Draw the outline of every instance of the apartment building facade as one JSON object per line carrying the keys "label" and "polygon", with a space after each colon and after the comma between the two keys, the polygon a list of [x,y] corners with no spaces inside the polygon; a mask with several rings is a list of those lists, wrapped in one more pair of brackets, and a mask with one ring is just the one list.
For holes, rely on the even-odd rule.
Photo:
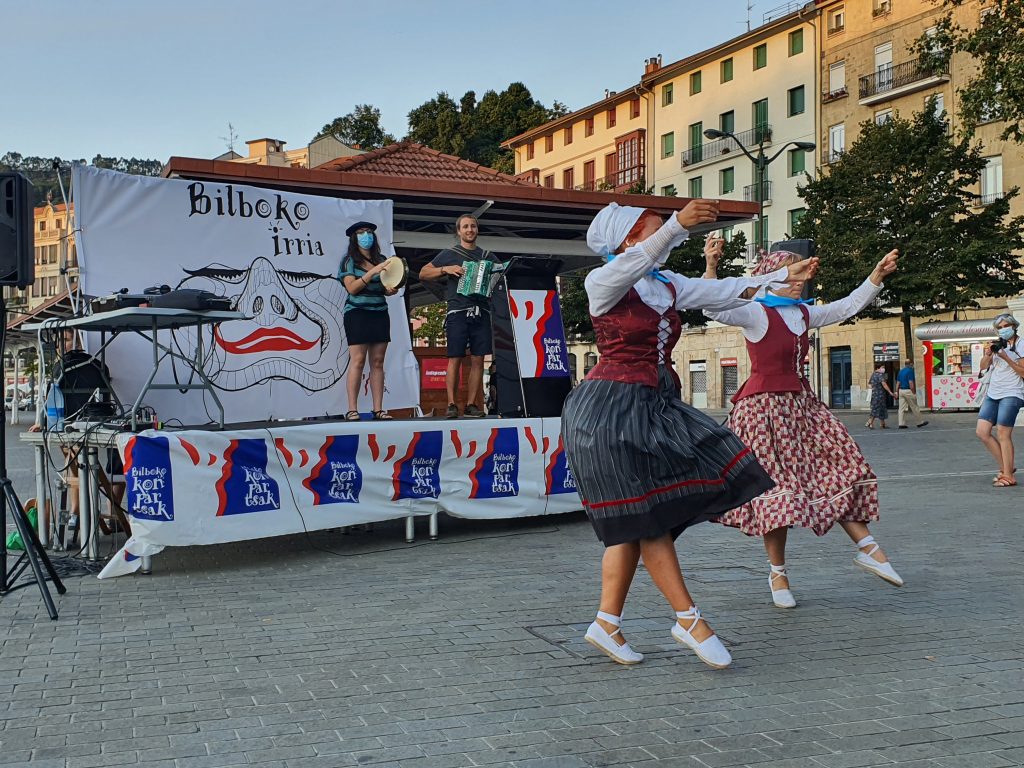
{"label": "apartment building facade", "polygon": [[[647,73],[640,84],[653,95],[654,154],[649,162],[649,179],[658,194],[757,201],[763,206],[764,231],[756,220],[743,227],[751,263],[756,259],[756,247],[787,238],[805,209],[796,189],[816,167],[816,152],[793,146],[793,142],[812,143],[815,139],[815,96],[816,90],[815,9],[807,6],[715,47]],[[756,157],[776,158],[760,171],[740,146]],[[709,129],[729,135],[710,139],[703,133]]]}
{"label": "apartment building facade", "polygon": [[607,92],[604,99],[508,140],[501,146],[514,151],[516,176],[549,188],[623,192],[646,183],[649,149],[649,100],[637,85],[620,92]]}

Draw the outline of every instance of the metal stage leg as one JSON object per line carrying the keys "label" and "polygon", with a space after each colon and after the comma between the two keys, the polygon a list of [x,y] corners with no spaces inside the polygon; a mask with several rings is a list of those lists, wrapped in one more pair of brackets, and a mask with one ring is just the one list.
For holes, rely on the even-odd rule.
{"label": "metal stage leg", "polygon": [[439,513],[435,512],[429,516],[429,536],[430,540],[437,540],[438,536],[438,519]]}
{"label": "metal stage leg", "polygon": [[[55,525],[56,515],[52,504],[48,504],[48,484],[46,480],[45,446],[37,446],[34,455],[36,479],[36,496],[39,538],[42,546],[47,547],[50,541],[51,533],[51,527],[54,532],[53,538],[56,542],[56,529]],[[48,521],[45,520],[46,516],[45,511],[49,505],[50,513]]]}
{"label": "metal stage leg", "polygon": [[411,515],[406,518],[406,532],[405,539],[407,543],[413,543],[415,539],[415,528],[414,524],[415,516]]}
{"label": "metal stage leg", "polygon": [[148,575],[152,573],[152,556],[146,555],[141,557],[140,573],[144,575]]}
{"label": "metal stage leg", "polygon": [[88,558],[88,545],[91,535],[91,516],[89,512],[89,504],[90,500],[89,491],[89,476],[87,451],[80,449],[77,456],[79,485],[78,490],[78,522],[79,550],[85,553]]}
{"label": "metal stage leg", "polygon": [[90,536],[88,542],[88,559],[94,561],[99,559],[98,551],[100,499],[99,476],[100,470],[98,454],[98,448],[91,447],[87,449],[89,463],[89,498]]}

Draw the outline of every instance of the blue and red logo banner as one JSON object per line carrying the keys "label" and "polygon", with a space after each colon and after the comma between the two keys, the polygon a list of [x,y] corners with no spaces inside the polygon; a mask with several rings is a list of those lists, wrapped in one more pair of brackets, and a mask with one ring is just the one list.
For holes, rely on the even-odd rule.
{"label": "blue and red logo banner", "polygon": [[561,435],[559,435],[556,449],[551,455],[545,467],[545,486],[547,495],[579,493],[571,470],[568,464]]}
{"label": "blue and red logo banner", "polygon": [[169,439],[163,436],[135,436],[130,439],[125,447],[124,468],[128,509],[131,516],[141,520],[174,521],[174,501]]}
{"label": "blue and red logo banner", "polygon": [[470,498],[481,499],[519,496],[519,472],[520,456],[518,430],[516,427],[493,428],[486,449],[477,460],[470,474],[471,487]]}
{"label": "blue and red logo banner", "polygon": [[313,506],[319,506],[327,504],[346,503],[358,504],[363,481],[363,473],[357,461],[357,454],[359,446],[359,434],[328,436],[324,441],[319,453],[319,460],[302,484],[313,494]]}
{"label": "blue and red logo banner", "polygon": [[512,290],[510,294],[510,306],[517,356],[520,370],[524,378],[557,377],[570,377],[568,353],[557,290]]}
{"label": "blue and red logo banner", "polygon": [[262,438],[232,439],[224,454],[224,463],[221,476],[216,485],[218,501],[217,517],[281,509],[279,483],[268,474],[268,452],[266,440]]}
{"label": "blue and red logo banner", "polygon": [[441,495],[440,467],[443,441],[442,431],[415,432],[404,456],[395,463],[392,477],[393,489],[392,500],[437,498]]}
{"label": "blue and red logo banner", "polygon": [[557,292],[553,290],[547,292],[544,302],[544,310],[538,322],[533,342],[537,357],[536,377],[569,377],[568,353]]}

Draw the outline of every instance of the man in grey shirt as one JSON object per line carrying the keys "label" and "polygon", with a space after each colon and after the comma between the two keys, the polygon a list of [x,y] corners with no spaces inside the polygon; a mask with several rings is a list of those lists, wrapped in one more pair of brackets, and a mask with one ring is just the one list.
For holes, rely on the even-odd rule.
{"label": "man in grey shirt", "polygon": [[420,270],[420,280],[447,280],[447,313],[445,323],[448,362],[446,374],[446,386],[449,404],[445,416],[456,419],[459,415],[456,399],[456,390],[468,347],[469,352],[468,393],[464,415],[468,417],[480,417],[484,415],[483,379],[484,357],[492,352],[491,309],[490,299],[480,296],[468,297],[457,293],[459,279],[464,273],[463,262],[489,260],[491,255],[476,244],[479,231],[477,220],[471,215],[465,214],[456,219],[456,230],[459,240],[458,244],[441,252]]}

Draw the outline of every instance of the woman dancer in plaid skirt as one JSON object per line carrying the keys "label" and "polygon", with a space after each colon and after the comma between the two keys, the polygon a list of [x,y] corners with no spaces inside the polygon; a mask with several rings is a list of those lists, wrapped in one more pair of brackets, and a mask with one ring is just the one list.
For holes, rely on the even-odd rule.
{"label": "woman dancer in plaid skirt", "polygon": [[[648,572],[675,612],[671,636],[712,667],[728,666],[731,654],[702,619],[685,585],[673,541],[687,526],[714,518],[770,489],[771,481],[736,436],[679,398],[679,381],[667,362],[681,331],[678,310],[686,308],[726,309],[746,302],[738,297],[747,290],[768,285],[783,287],[786,280],[813,276],[816,259],[760,277],[704,280],[658,270],[673,248],[689,236],[686,228],[717,219],[717,204],[698,199],[664,222],[654,211],[611,204],[598,214],[588,232],[588,246],[608,262],[588,275],[585,285],[601,358],[598,364],[568,397],[563,411],[562,430],[566,455],[594,530],[606,547],[602,563],[602,589],[598,615],[586,633],[586,640],[620,664],[636,664],[644,658],[627,644],[619,629],[623,606],[641,554]],[[720,241],[705,248],[721,249]]]}
{"label": "woman dancer in plaid skirt", "polygon": [[[898,251],[894,250],[881,259],[865,282],[844,300],[816,307],[800,301],[804,280],[791,281],[785,289],[776,289],[744,307],[704,314],[718,322],[742,327],[751,361],[751,375],[735,396],[729,426],[749,447],[775,483],[775,488],[719,518],[718,522],[763,537],[770,565],[769,584],[774,605],[784,608],[796,607],[785,568],[785,546],[790,526],[808,527],[820,536],[838,522],[860,549],[853,562],[898,587],[904,584],[870,533],[866,523],[878,520],[877,479],[847,429],[812,392],[802,370],[808,347],[808,329],[842,322],[854,316],[878,296],[884,278],[897,268]],[[756,267],[753,274],[763,274],[800,260],[797,254],[781,251],[768,254]]]}

